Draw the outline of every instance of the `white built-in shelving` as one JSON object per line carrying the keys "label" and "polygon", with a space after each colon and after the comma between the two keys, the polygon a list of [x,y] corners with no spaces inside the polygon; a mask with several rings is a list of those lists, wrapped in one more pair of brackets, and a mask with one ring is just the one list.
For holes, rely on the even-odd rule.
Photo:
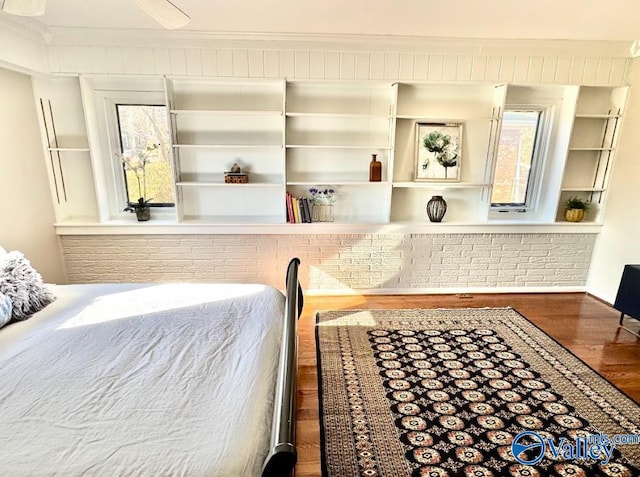
{"label": "white built-in shelving", "polygon": [[98,221],[98,212],[96,190],[94,186],[94,172],[88,140],[87,129],[78,78],[51,78],[33,77],[33,86],[37,112],[40,122],[42,140],[53,201],[56,220],[60,222],[75,220]]}
{"label": "white built-in shelving", "polygon": [[[397,87],[397,101],[395,121],[395,148],[393,174],[393,191],[391,205],[391,222],[426,221],[425,205],[433,195],[443,195],[449,206],[444,220],[454,222],[467,222],[486,220],[492,179],[496,137],[498,130],[495,125],[499,121],[504,102],[504,86],[490,84],[450,84],[398,83]],[[445,181],[416,181],[416,154],[417,148],[416,123],[462,124],[460,169],[461,175],[459,182]]]}
{"label": "white built-in shelving", "polygon": [[[259,222],[272,223],[284,222],[284,120],[283,112],[284,98],[284,80],[259,81],[199,80],[177,78],[166,80],[167,101],[169,105],[170,123],[177,200],[176,209],[179,222],[207,220],[225,223]],[[223,175],[237,162],[249,176],[250,182],[246,184],[226,184]]]}
{"label": "white built-in shelving", "polygon": [[[433,195],[444,195],[449,207],[441,227],[491,223],[490,201],[502,116],[506,104],[526,104],[530,97],[556,97],[558,132],[552,137],[544,179],[546,190],[541,203],[544,213],[520,218],[521,222],[552,224],[562,222],[563,202],[573,194],[591,201],[594,211],[587,216],[590,226],[601,222],[608,182],[627,95],[627,86],[525,85],[482,83],[415,82],[168,77],[154,79],[167,104],[176,205],[174,217],[158,219],[185,225],[267,226],[299,231],[310,224],[287,224],[286,192],[296,197],[308,196],[312,186],[331,186],[335,191],[334,224],[311,224],[338,230],[351,226],[428,227],[425,205]],[[111,152],[104,147],[94,123],[98,123],[95,106],[83,104],[78,78],[36,79],[33,84],[43,127],[43,143],[58,223],[103,222],[111,221],[103,204],[109,179],[100,176]],[[416,123],[462,124],[460,181],[416,181]],[[224,175],[237,162],[250,177],[247,184],[225,184]],[[382,181],[369,182],[369,164],[374,153],[382,164]],[[138,78],[131,90],[144,89],[145,78]]]}
{"label": "white built-in shelving", "polygon": [[590,201],[590,209],[585,218],[586,221],[601,222],[607,188],[628,90],[626,86],[617,87],[581,86],[578,93],[570,141],[563,176],[556,216],[557,221],[564,221],[564,203],[571,195]]}
{"label": "white built-in shelving", "polygon": [[[334,206],[335,223],[386,223],[389,219],[389,167],[392,149],[389,133],[392,121],[393,89],[389,82],[327,81],[289,81],[286,90],[286,167],[287,189],[293,196],[309,196],[308,189],[313,186],[328,185],[335,190],[336,200]],[[374,153],[382,164],[382,182],[369,182],[369,164]]]}

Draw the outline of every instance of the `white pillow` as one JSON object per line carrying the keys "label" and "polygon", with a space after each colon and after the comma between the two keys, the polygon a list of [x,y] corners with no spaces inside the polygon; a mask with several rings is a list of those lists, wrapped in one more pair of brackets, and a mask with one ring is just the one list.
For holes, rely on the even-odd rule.
{"label": "white pillow", "polygon": [[0,328],[6,324],[11,320],[12,316],[12,303],[9,297],[1,293],[0,294]]}

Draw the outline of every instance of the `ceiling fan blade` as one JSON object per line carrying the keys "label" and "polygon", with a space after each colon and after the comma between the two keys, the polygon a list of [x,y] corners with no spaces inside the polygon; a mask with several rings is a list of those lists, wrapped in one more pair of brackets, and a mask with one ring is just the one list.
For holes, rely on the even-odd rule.
{"label": "ceiling fan blade", "polygon": [[146,13],[164,27],[168,29],[178,29],[184,26],[190,21],[190,17],[168,0],[134,0],[137,5]]}
{"label": "ceiling fan blade", "polygon": [[39,16],[45,14],[46,0],[5,0],[2,6],[2,11],[9,14],[24,16]]}

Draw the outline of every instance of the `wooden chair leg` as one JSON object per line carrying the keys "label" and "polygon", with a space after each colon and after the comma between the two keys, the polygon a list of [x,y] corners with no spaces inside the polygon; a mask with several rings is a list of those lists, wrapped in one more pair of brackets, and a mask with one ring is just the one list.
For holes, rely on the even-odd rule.
{"label": "wooden chair leg", "polygon": [[638,338],[640,338],[640,333],[637,332],[623,325],[623,322],[625,314],[623,313],[622,312],[620,317],[619,324],[619,328],[621,328],[637,337]]}

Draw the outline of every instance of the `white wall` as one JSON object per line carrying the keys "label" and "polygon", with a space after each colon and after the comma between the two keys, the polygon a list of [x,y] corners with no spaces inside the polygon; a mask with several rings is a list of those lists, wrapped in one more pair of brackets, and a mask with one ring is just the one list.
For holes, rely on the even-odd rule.
{"label": "white wall", "polygon": [[627,80],[632,86],[621,131],[614,169],[612,174],[603,227],[595,248],[587,285],[590,293],[610,303],[614,302],[622,272],[625,264],[640,264],[640,209],[639,205],[640,167],[640,136],[638,132],[640,128],[640,59],[633,59]]}
{"label": "white wall", "polygon": [[54,218],[52,201],[45,166],[30,77],[25,75],[0,68],[0,244],[8,250],[21,250],[47,282],[66,283],[59,242],[53,228]]}

